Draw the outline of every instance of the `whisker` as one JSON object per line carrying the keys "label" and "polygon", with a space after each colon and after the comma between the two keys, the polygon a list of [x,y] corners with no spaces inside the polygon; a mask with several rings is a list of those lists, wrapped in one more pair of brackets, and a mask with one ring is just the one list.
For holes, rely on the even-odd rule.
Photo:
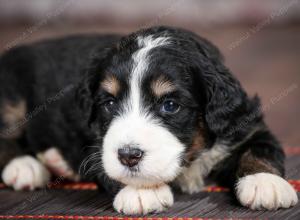
{"label": "whisker", "polygon": [[[100,151],[96,151],[98,152],[94,152],[87,156],[82,162],[79,168],[79,174],[81,174],[85,175],[86,173],[86,168],[90,162],[91,162],[99,158],[100,156],[101,158],[102,152]],[[90,146],[89,147],[94,148],[98,148],[100,147],[94,146]]]}
{"label": "whisker", "polygon": [[89,175],[88,174],[93,171],[99,170],[99,165],[101,164],[101,160],[100,162],[94,164],[89,168],[88,169],[85,173],[85,175]]}

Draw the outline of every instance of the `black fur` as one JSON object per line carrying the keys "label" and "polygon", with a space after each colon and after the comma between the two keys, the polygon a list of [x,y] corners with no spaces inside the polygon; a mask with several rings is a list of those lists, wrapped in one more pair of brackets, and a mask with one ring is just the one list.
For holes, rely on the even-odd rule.
{"label": "black fur", "polygon": [[[122,102],[128,94],[128,79],[132,66],[131,56],[138,48],[136,41],[138,36],[168,37],[172,44],[153,49],[150,56],[151,62],[146,74],[146,78],[143,82],[144,105],[152,111],[164,124],[186,147],[186,153],[190,150],[195,135],[199,128],[199,121],[201,121],[201,129],[204,130],[205,148],[211,148],[216,142],[227,146],[231,155],[217,165],[213,172],[216,179],[233,187],[236,181],[238,169],[241,163],[240,159],[245,152],[250,150],[255,157],[269,162],[280,175],[284,174],[283,164],[284,154],[279,144],[264,123],[258,97],[249,98],[238,81],[224,65],[222,56],[216,47],[206,40],[190,32],[180,29],[165,27],[155,27],[146,30],[142,30],[120,39],[120,36],[80,36],[41,42],[12,49],[1,56],[0,63],[0,106],[8,102],[16,103],[22,100],[26,100],[27,114],[37,111],[37,107],[42,108],[25,123],[25,129],[19,139],[23,139],[21,150],[25,153],[35,154],[52,146],[59,148],[74,170],[78,171],[81,163],[88,155],[99,150],[85,147],[95,145],[101,149],[102,140],[114,115],[119,114],[121,110],[117,105],[110,114],[106,113],[104,103],[112,97],[99,88],[99,82],[108,74],[112,73],[121,83],[121,92],[116,98],[117,102]],[[157,78],[161,74],[175,82],[179,90],[159,100],[151,93],[149,84],[153,78]],[[180,112],[176,115],[163,115],[159,110],[164,98],[171,98],[183,106]],[[98,170],[90,177],[112,192],[117,191],[120,185],[109,179],[103,171]],[[0,117],[0,132],[5,132],[8,128]],[[93,162],[88,164],[88,169],[93,170]],[[239,145],[238,149],[233,149],[235,145]]]}

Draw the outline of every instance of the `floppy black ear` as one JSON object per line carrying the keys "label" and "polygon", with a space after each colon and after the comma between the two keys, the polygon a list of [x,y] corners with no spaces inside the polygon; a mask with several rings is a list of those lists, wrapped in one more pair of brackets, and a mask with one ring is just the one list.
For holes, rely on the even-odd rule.
{"label": "floppy black ear", "polygon": [[254,126],[259,123],[262,116],[259,107],[259,100],[256,96],[254,99],[249,99],[239,82],[223,64],[221,54],[215,46],[202,38],[196,39],[198,51],[199,53],[195,56],[197,81],[201,86],[205,99],[204,116],[206,123],[211,133],[220,141],[227,141],[231,143],[238,142],[242,140],[252,131]]}
{"label": "floppy black ear", "polygon": [[79,105],[79,107],[82,113],[83,118],[87,121],[88,125],[90,126],[91,119],[92,113],[93,103],[92,90],[91,86],[93,82],[93,78],[91,74],[87,71],[84,75],[78,86],[76,93],[76,99]]}
{"label": "floppy black ear", "polygon": [[91,59],[87,67],[83,71],[83,76],[81,80],[78,85],[76,92],[76,99],[83,116],[89,126],[91,126],[94,118],[95,118],[95,95],[98,90],[102,74],[105,68],[109,63],[110,59],[113,49],[111,48],[104,48],[106,49],[101,48],[94,51],[91,55]]}
{"label": "floppy black ear", "polygon": [[213,61],[223,62],[224,60],[224,58],[222,54],[218,48],[213,44],[209,41],[204,38],[200,37],[196,35],[194,35],[194,38],[196,42],[196,46],[199,51],[206,57],[212,60]]}

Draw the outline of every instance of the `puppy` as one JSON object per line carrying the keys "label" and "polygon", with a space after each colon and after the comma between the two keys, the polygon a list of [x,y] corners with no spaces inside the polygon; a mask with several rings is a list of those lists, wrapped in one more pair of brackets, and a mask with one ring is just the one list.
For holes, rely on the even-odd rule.
{"label": "puppy", "polygon": [[294,206],[297,202],[297,194],[290,184],[284,179],[284,154],[281,147],[264,122],[258,97],[249,98],[238,81],[225,66],[221,55],[217,48],[206,40],[186,30],[167,27],[153,27],[124,36],[110,35],[78,36],[41,42],[13,49],[3,54],[0,60],[0,117],[2,178],[5,184],[17,190],[32,189],[45,186],[53,174],[73,180],[84,179],[97,182],[115,196],[113,206],[117,211],[127,214],[146,214],[152,212],[160,212],[171,206],[174,201],[170,184],[179,187],[184,192],[193,194],[201,191],[204,185],[204,178],[209,176],[221,184],[231,187],[241,204],[252,209],[265,209],[272,210]]}

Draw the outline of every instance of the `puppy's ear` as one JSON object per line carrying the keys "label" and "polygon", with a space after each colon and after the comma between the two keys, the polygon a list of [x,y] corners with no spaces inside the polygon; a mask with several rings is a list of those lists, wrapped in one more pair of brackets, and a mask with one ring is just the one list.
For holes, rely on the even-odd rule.
{"label": "puppy's ear", "polygon": [[86,120],[89,126],[90,126],[91,121],[92,117],[93,99],[92,94],[92,90],[93,80],[94,82],[92,75],[88,72],[86,72],[80,82],[77,89],[76,94],[76,99],[79,105],[79,107],[82,112],[82,113],[84,120]]}
{"label": "puppy's ear", "polygon": [[218,140],[232,143],[240,141],[251,132],[255,124],[259,123],[262,115],[259,109],[259,100],[256,96],[254,99],[249,99],[239,82],[223,64],[222,56],[217,48],[212,44],[201,38],[196,39],[197,44],[198,54],[194,57],[196,76],[198,85],[201,85],[202,90],[197,92],[202,93],[201,99],[206,99],[201,103],[205,103],[203,108],[205,121],[209,130]]}
{"label": "puppy's ear", "polygon": [[83,71],[83,76],[81,80],[78,85],[76,93],[76,99],[79,105],[79,107],[85,120],[86,120],[90,127],[95,118],[95,96],[98,90],[102,74],[105,68],[109,63],[110,59],[113,49],[109,48],[104,49],[102,48],[98,49],[91,53],[90,57],[90,61],[87,67]]}
{"label": "puppy's ear", "polygon": [[207,40],[203,38],[196,35],[194,35],[194,39],[196,42],[196,46],[200,53],[204,55],[206,57],[212,60],[212,61],[216,60],[220,62],[223,62],[224,60],[224,58],[222,54],[218,48],[210,42]]}

